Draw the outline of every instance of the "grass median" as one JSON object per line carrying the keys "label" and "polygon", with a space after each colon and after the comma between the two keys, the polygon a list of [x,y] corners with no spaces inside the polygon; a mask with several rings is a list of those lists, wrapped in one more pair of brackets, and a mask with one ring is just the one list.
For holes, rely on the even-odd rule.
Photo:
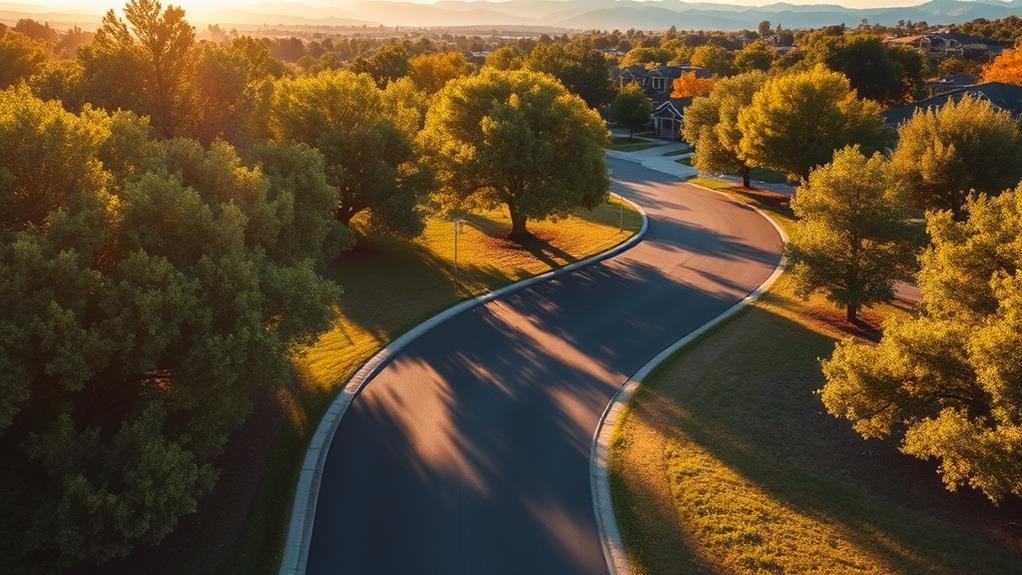
{"label": "grass median", "polygon": [[113,570],[120,572],[138,572],[141,565],[150,573],[276,573],[288,521],[292,495],[306,446],[327,407],[352,374],[379,349],[410,328],[462,300],[574,262],[611,248],[632,236],[641,226],[641,214],[614,197],[608,204],[555,221],[533,221],[528,224],[534,238],[520,244],[505,238],[511,224],[502,210],[464,216],[467,221],[459,237],[459,266],[454,271],[454,226],[450,220],[430,219],[422,236],[412,241],[386,237],[362,237],[356,250],[344,253],[331,265],[330,274],[344,289],[334,326],[313,345],[294,354],[292,383],[262,398],[249,421],[233,438],[220,466],[224,469],[214,493],[203,501],[198,513],[184,519],[179,529],[156,549],[141,551]]}
{"label": "grass median", "polygon": [[[1019,505],[995,508],[975,492],[946,493],[931,464],[906,457],[888,443],[862,441],[847,424],[828,415],[814,392],[823,385],[818,359],[829,355],[836,340],[847,337],[876,338],[876,332],[849,332],[839,311],[817,297],[807,302],[795,297],[791,283],[784,275],[763,298],[664,363],[637,392],[614,435],[610,455],[611,487],[617,516],[633,570],[641,574],[689,572],[706,573],[1015,573],[1020,562]],[[744,191],[721,182],[692,180],[719,189],[770,211],[783,226],[791,226],[791,215],[777,195]],[[908,305],[897,303],[872,309],[865,318],[876,326],[887,318],[909,313]]]}
{"label": "grass median", "polygon": [[612,138],[608,149],[625,152],[635,152],[664,145],[664,143],[640,138],[623,136],[616,136]]}

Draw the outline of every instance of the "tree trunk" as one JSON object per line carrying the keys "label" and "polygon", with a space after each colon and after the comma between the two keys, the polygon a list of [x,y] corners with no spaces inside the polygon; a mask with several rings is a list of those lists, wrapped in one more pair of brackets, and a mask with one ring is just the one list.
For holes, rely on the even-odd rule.
{"label": "tree trunk", "polygon": [[529,234],[526,227],[527,217],[513,205],[508,206],[510,218],[512,223],[512,228],[510,233],[510,237],[515,238],[520,238],[527,237]]}
{"label": "tree trunk", "polygon": [[751,168],[747,166],[743,166],[742,171],[743,187],[750,189],[752,188],[751,183]]}
{"label": "tree trunk", "polygon": [[857,324],[858,320],[857,315],[859,306],[854,304],[848,304],[846,312],[846,317],[847,321],[851,324]]}

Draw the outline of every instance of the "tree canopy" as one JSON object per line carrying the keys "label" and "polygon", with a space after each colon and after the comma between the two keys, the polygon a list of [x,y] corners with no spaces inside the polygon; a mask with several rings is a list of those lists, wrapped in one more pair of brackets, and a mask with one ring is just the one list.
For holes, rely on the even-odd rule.
{"label": "tree canopy", "polygon": [[734,57],[729,50],[721,46],[708,44],[697,47],[693,52],[690,61],[693,66],[701,67],[711,72],[716,76],[728,76],[734,73]]}
{"label": "tree canopy", "polygon": [[901,103],[912,100],[923,87],[923,59],[918,50],[888,44],[875,35],[858,33],[836,36],[821,35],[809,45],[807,57],[809,61],[823,63],[830,69],[844,74],[860,97],[867,98],[886,104]]}
{"label": "tree canopy", "polygon": [[460,52],[446,52],[442,53],[422,54],[409,60],[408,76],[418,89],[428,94],[433,94],[439,91],[448,81],[471,73],[473,69]]}
{"label": "tree canopy", "polygon": [[268,107],[268,135],[279,141],[305,143],[319,150],[324,156],[329,182],[340,191],[340,201],[336,211],[339,220],[347,225],[356,214],[367,213],[370,227],[406,236],[417,236],[423,229],[423,214],[419,202],[430,189],[429,173],[419,165],[414,143],[416,125],[395,120],[402,114],[389,105],[398,101],[386,97],[370,75],[337,70],[321,72],[317,75],[278,79],[272,86]]}
{"label": "tree canopy", "polygon": [[751,104],[740,111],[738,124],[742,133],[741,152],[749,163],[783,172],[793,179],[806,179],[812,169],[830,162],[834,151],[849,145],[860,145],[866,155],[884,149],[892,138],[881,116],[879,103],[858,98],[845,76],[820,66],[808,70],[770,78],[754,96]]}
{"label": "tree canopy", "polygon": [[528,219],[560,215],[577,206],[592,208],[605,199],[609,184],[603,154],[608,138],[607,126],[595,111],[549,76],[526,70],[507,72],[485,69],[479,76],[457,79],[447,85],[429,111],[420,141],[438,180],[438,201],[444,209],[475,205],[487,207],[507,206],[512,222],[512,235],[524,236]]}
{"label": "tree canopy", "polygon": [[1017,85],[1022,85],[1022,49],[1007,49],[987,64],[982,67],[982,80],[985,82],[1000,82]]}
{"label": "tree canopy", "polygon": [[859,309],[893,298],[893,281],[908,277],[914,254],[913,228],[909,222],[910,206],[904,192],[896,183],[887,160],[879,152],[867,159],[855,146],[836,151],[831,163],[814,170],[792,199],[791,206],[798,220],[785,251],[798,294],[804,297],[821,290],[831,302],[844,308],[849,322],[856,322]]}
{"label": "tree canopy", "polygon": [[967,196],[973,191],[991,194],[996,194],[1017,184],[1022,177],[1022,137],[1017,121],[1007,112],[994,109],[988,101],[966,96],[957,102],[951,101],[940,108],[920,111],[900,126],[898,143],[892,155],[892,161],[904,184],[920,208],[951,210],[958,217],[962,217]]}
{"label": "tree canopy", "polygon": [[630,136],[634,135],[634,131],[647,127],[650,123],[653,109],[650,100],[640,86],[634,82],[630,82],[622,88],[612,102],[610,108],[610,115],[614,122],[629,130]]}
{"label": "tree canopy", "polygon": [[79,51],[79,58],[84,68],[83,77],[88,84],[89,101],[109,110],[128,109],[151,116],[160,135],[167,137],[179,135],[180,123],[184,120],[187,94],[184,88],[184,80],[188,71],[189,53],[194,41],[194,29],[185,19],[184,9],[173,6],[163,7],[159,0],[129,0],[124,9],[125,21],[118,18],[112,9],[106,13],[93,41]]}
{"label": "tree canopy", "polygon": [[741,146],[742,134],[738,121],[740,111],[751,103],[754,96],[768,77],[763,72],[751,72],[717,81],[707,96],[694,99],[686,110],[682,132],[685,140],[696,146],[692,159],[694,167],[705,173],[742,174],[744,187],[751,187],[750,174],[751,166],[745,161]]}
{"label": "tree canopy", "polygon": [[879,346],[845,340],[823,364],[826,383],[822,391],[823,402],[830,414],[848,419],[864,438],[898,438],[903,452],[924,460],[937,459],[942,480],[951,491],[968,484],[996,502],[1010,495],[1022,496],[1022,356],[1018,352],[1022,347],[1022,289],[1022,187],[997,197],[982,196],[968,200],[965,220],[956,222],[949,211],[933,212],[926,217],[931,246],[923,253],[918,280],[922,293],[921,316],[887,326]]}
{"label": "tree canopy", "polygon": [[249,409],[252,394],[280,382],[288,367],[291,348],[308,342],[331,324],[338,287],[317,274],[328,238],[345,235],[329,214],[300,204],[335,204],[337,191],[326,183],[321,156],[309,148],[278,145],[258,153],[262,167],[246,165],[231,146],[220,142],[207,149],[194,140],[153,140],[149,124],[128,112],[108,115],[91,109],[77,117],[20,89],[0,92],[0,233],[0,392],[0,445],[4,462],[0,555],[20,564],[60,570],[78,561],[102,562],[126,554],[135,544],[159,542],[214,484],[217,474],[213,461]]}
{"label": "tree canopy", "polygon": [[538,44],[526,59],[525,64],[530,70],[548,73],[555,77],[570,91],[580,96],[591,107],[598,107],[608,102],[612,94],[607,60],[600,51],[586,45],[576,43],[566,47],[559,44]]}

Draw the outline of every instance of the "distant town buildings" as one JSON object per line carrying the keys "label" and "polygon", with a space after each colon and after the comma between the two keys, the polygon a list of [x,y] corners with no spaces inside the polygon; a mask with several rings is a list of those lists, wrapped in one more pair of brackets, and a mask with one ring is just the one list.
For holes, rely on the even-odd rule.
{"label": "distant town buildings", "polygon": [[953,56],[989,59],[998,56],[1003,50],[1003,46],[986,38],[947,31],[936,32],[918,35],[899,37],[891,37],[886,39],[887,43],[912,46],[922,50],[927,56],[937,59],[945,59]]}

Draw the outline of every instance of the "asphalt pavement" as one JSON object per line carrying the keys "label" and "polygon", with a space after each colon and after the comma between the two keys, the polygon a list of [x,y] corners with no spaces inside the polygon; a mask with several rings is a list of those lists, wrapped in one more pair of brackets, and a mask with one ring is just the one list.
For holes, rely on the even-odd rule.
{"label": "asphalt pavement", "polygon": [[617,388],[657,353],[746,296],[769,276],[780,259],[781,241],[771,224],[749,207],[626,161],[610,160],[615,190],[645,208],[651,223],[645,240],[618,256],[495,300],[445,322],[408,346],[363,389],[340,422],[323,470],[307,568],[308,574],[383,574],[573,574],[607,572],[590,500],[588,456],[599,417]]}

